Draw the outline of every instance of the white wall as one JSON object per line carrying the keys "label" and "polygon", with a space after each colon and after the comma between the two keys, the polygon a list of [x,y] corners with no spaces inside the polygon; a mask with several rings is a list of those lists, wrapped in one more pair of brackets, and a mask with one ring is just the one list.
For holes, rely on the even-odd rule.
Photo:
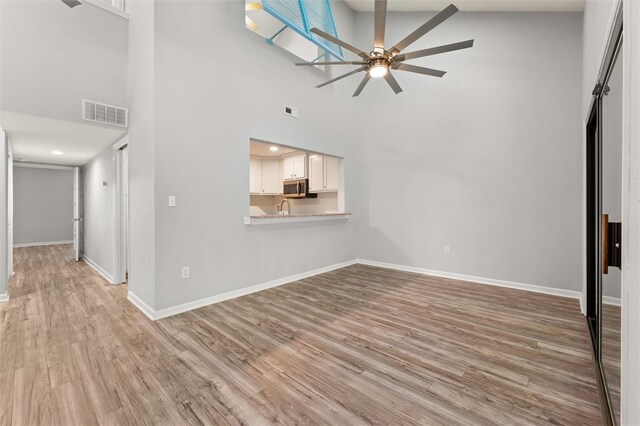
{"label": "white wall", "polygon": [[18,164],[14,168],[14,245],[27,245],[43,243],[60,242],[68,243],[73,240],[73,173],[72,169],[66,170],[28,167]]}
{"label": "white wall", "polygon": [[633,1],[624,1],[624,73],[625,89],[623,137],[624,141],[623,154],[623,227],[622,309],[622,367],[621,371],[622,425],[640,425],[640,341],[640,259],[640,119],[640,48],[640,3]]}
{"label": "white wall", "polygon": [[110,104],[126,105],[125,79],[127,66],[127,20],[93,5],[89,4],[71,9],[60,1],[1,1],[0,6],[0,39],[2,43],[2,64],[0,109],[20,113],[69,121],[81,122],[81,99],[85,98]]}
{"label": "white wall", "polygon": [[[442,79],[396,71],[394,75],[405,91],[396,97],[384,81],[371,81],[357,101],[358,117],[358,258],[579,292],[582,283],[581,166],[581,125],[582,15],[578,13],[458,13],[407,51],[474,38],[474,48],[410,62],[448,71]],[[424,13],[392,13],[387,24],[387,41],[393,44],[433,15]],[[371,42],[372,14],[357,14],[358,47],[366,48]],[[350,80],[346,90],[355,90],[359,80]],[[444,246],[451,246],[451,255],[444,254]]]}
{"label": "white wall", "polygon": [[137,1],[128,3],[130,17],[129,48],[129,66],[127,86],[128,101],[131,109],[128,133],[129,139],[129,196],[130,218],[130,238],[129,293],[134,295],[151,309],[155,309],[155,168],[155,59],[154,1]]}
{"label": "white wall", "polygon": [[114,151],[111,145],[82,168],[83,182],[83,249],[82,256],[102,270],[110,281],[113,281],[114,273],[114,244],[115,234],[114,211]]}

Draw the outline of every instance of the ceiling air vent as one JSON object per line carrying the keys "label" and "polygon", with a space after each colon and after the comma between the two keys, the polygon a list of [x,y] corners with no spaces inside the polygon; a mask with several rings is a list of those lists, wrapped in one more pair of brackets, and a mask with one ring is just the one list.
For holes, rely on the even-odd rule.
{"label": "ceiling air vent", "polygon": [[84,99],[82,101],[82,117],[84,120],[122,127],[127,127],[128,123],[128,109],[110,105],[108,105]]}

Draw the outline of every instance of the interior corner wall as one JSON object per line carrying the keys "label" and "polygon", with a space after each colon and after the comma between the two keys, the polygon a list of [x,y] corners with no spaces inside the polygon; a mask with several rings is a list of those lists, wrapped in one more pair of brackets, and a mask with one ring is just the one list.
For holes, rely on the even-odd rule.
{"label": "interior corner wall", "polygon": [[152,0],[143,0],[128,3],[129,18],[129,68],[127,85],[128,101],[130,112],[128,133],[129,143],[129,210],[130,238],[128,291],[139,302],[144,303],[149,310],[155,309],[155,201],[155,71],[154,67],[155,47],[154,11],[156,3]]}
{"label": "interior corner wall", "polygon": [[[244,2],[230,1],[216,2],[185,1],[181,2],[157,2],[155,6],[155,214],[156,246],[156,309],[162,309],[355,259],[355,217],[349,220],[258,226],[243,225],[243,217],[249,214],[249,139],[256,138],[344,157],[346,174],[346,210],[353,211],[356,205],[354,124],[350,85],[338,83],[320,90],[313,87],[328,78],[327,73],[315,69],[295,67],[296,57],[267,43],[244,26]],[[284,114],[284,104],[299,108],[301,118],[295,119]],[[190,266],[191,278],[180,280],[181,266]],[[177,207],[167,208],[168,195],[176,195]]]}
{"label": "interior corner wall", "polygon": [[14,244],[20,246],[53,243],[70,243],[73,239],[73,171],[35,167],[24,167],[17,164],[14,168],[13,182],[14,186]]}
{"label": "interior corner wall", "polygon": [[115,266],[114,251],[115,239],[114,200],[114,187],[115,183],[114,168],[114,151],[112,145],[108,147],[82,167],[83,193],[83,246],[82,257],[101,269],[108,279],[113,282]]}
{"label": "interior corner wall", "polygon": [[[474,48],[411,61],[415,64],[448,71],[441,79],[398,71],[393,73],[405,92],[395,96],[384,81],[371,81],[356,103],[359,113],[358,178],[358,258],[438,271],[579,292],[582,284],[582,233],[581,214],[582,162],[581,92],[582,88],[582,13],[467,13],[459,13],[406,50],[410,51],[475,38]],[[428,13],[391,13],[387,23],[387,40],[393,44],[433,15]],[[356,33],[362,35],[357,46],[371,44],[373,14],[357,14]],[[452,254],[444,254],[447,245]],[[349,81],[353,90],[357,82]]]}

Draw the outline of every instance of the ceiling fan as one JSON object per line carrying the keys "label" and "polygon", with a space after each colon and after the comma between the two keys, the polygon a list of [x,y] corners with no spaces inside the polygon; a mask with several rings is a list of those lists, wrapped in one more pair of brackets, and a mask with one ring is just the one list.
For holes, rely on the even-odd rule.
{"label": "ceiling fan", "polygon": [[375,0],[374,37],[374,48],[372,52],[367,53],[317,28],[312,28],[311,32],[348,50],[361,57],[361,61],[315,62],[295,63],[298,66],[335,65],[357,65],[361,67],[316,86],[320,88],[349,76],[365,71],[367,72],[364,78],[352,96],[358,97],[371,78],[384,78],[396,94],[401,93],[402,89],[390,71],[399,70],[437,77],[443,77],[447,72],[429,68],[421,67],[405,63],[408,60],[473,47],[474,39],[406,53],[401,53],[406,48],[435,28],[458,11],[457,7],[451,4],[387,51],[384,46],[387,9],[387,0]]}

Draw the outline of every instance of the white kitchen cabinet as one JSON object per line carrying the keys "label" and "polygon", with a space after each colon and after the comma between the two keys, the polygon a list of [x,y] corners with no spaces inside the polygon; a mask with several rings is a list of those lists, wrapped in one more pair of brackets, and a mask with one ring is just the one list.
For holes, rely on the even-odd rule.
{"label": "white kitchen cabinet", "polygon": [[324,156],[325,170],[325,191],[338,191],[338,158],[330,156]]}
{"label": "white kitchen cabinet", "polygon": [[262,167],[261,160],[256,157],[250,157],[250,194],[258,194],[262,193]]}
{"label": "white kitchen cabinet", "polygon": [[284,180],[298,179],[302,179],[306,177],[306,154],[302,153],[303,154],[296,154],[284,157],[282,164],[282,175]]}
{"label": "white kitchen cabinet", "polygon": [[318,155],[311,155],[309,158],[309,190],[312,192],[318,192],[324,190],[324,156]]}
{"label": "white kitchen cabinet", "polygon": [[275,195],[282,194],[283,190],[283,187],[280,168],[280,161],[277,159],[272,159],[256,157],[251,157],[250,162],[250,193],[253,195]]}
{"label": "white kitchen cabinet", "polygon": [[338,159],[335,157],[319,155],[311,155],[309,158],[309,186],[311,192],[330,192],[338,190]]}
{"label": "white kitchen cabinet", "polygon": [[282,194],[283,190],[283,183],[280,170],[280,161],[276,159],[262,159],[262,191],[266,194]]}

